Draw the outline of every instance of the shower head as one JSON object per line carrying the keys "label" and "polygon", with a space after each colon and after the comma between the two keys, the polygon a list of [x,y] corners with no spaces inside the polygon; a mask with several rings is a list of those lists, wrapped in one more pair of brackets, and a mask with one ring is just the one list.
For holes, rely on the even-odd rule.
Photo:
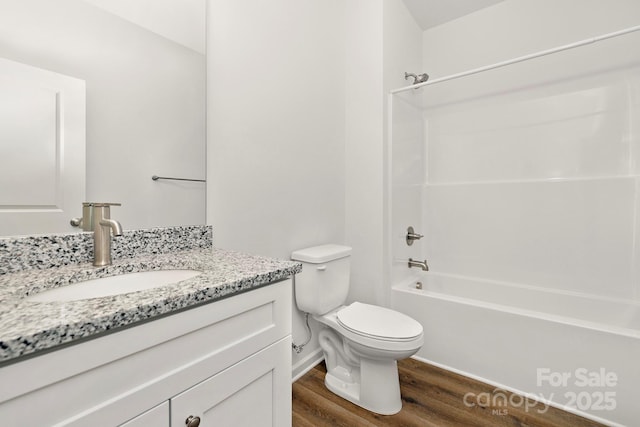
{"label": "shower head", "polygon": [[409,73],[405,72],[405,80],[408,80],[409,77],[412,77],[414,80],[412,84],[417,84],[426,82],[429,78],[428,74],[426,73],[421,74],[417,75],[412,73]]}
{"label": "shower head", "polygon": [[422,83],[426,82],[429,78],[429,75],[426,73],[422,73],[424,74],[419,74],[416,79],[416,82],[414,83]]}

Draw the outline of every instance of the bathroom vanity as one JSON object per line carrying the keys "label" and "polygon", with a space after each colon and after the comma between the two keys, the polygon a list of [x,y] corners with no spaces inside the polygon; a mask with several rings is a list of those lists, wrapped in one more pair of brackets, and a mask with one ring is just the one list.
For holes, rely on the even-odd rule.
{"label": "bathroom vanity", "polygon": [[[0,277],[0,425],[115,426],[137,427],[233,425],[272,426],[291,425],[291,276],[300,271],[302,265],[203,246],[198,248],[115,258],[112,266],[96,269],[85,263],[9,272]],[[184,269],[202,271],[198,276],[180,282],[141,291],[87,299],[40,302],[31,301],[27,295],[94,278],[135,272],[167,269]]]}

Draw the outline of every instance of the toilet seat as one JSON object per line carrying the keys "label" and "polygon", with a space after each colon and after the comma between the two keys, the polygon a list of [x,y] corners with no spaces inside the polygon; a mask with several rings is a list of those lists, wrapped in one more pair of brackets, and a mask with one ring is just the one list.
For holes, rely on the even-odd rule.
{"label": "toilet seat", "polygon": [[351,332],[360,336],[377,340],[396,342],[406,342],[413,341],[422,336],[423,330],[422,325],[412,318],[396,311],[383,307],[356,302],[339,310],[336,314],[336,319],[339,325]]}

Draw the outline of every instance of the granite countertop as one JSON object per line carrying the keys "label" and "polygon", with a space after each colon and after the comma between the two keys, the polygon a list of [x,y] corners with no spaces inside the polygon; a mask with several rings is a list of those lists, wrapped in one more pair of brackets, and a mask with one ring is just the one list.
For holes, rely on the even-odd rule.
{"label": "granite countertop", "polygon": [[[286,278],[301,271],[301,263],[278,260],[215,248],[198,248],[159,254],[146,254],[114,260],[112,265],[104,267],[94,267],[88,262],[42,269],[23,270],[0,275],[0,365],[13,362],[24,356],[94,336],[179,310],[227,297]],[[204,272],[196,277],[167,286],[119,295],[64,302],[33,302],[24,298],[29,295],[63,285],[96,278],[135,272],[168,269],[192,269]]]}

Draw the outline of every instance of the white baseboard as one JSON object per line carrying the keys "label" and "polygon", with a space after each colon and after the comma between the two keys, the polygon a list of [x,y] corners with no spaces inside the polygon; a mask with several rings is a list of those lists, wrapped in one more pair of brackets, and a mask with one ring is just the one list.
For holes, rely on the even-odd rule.
{"label": "white baseboard", "polygon": [[[468,372],[464,371],[421,357],[413,355],[411,358],[437,367],[490,385],[499,389],[505,390],[534,400],[541,401],[535,396],[517,389]],[[624,427],[624,426],[579,410],[575,408],[570,407],[549,401],[542,402],[542,403],[575,415],[577,415],[611,427]]]}
{"label": "white baseboard", "polygon": [[324,359],[323,353],[321,348],[317,348],[317,349],[296,363],[292,368],[292,382],[294,382],[300,378]]}

